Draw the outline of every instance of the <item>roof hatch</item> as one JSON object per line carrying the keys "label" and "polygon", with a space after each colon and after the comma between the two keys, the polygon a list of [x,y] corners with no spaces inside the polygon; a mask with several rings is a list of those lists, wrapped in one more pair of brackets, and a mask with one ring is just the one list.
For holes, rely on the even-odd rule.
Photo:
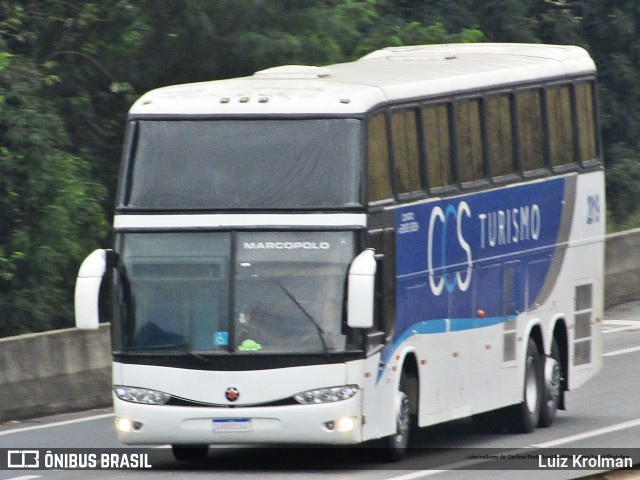
{"label": "roof hatch", "polygon": [[259,78],[282,79],[307,79],[320,78],[329,76],[331,72],[328,68],[322,67],[302,65],[286,65],[266,69],[257,72],[252,76]]}

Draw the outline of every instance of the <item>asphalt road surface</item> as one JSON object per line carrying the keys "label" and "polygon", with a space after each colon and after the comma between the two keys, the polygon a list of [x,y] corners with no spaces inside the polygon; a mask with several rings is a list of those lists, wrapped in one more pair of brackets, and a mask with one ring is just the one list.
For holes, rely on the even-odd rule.
{"label": "asphalt road surface", "polygon": [[[135,479],[174,480],[204,478],[253,480],[258,479],[404,480],[435,479],[529,479],[562,479],[587,477],[603,470],[549,469],[539,465],[533,468],[511,470],[502,463],[468,456],[531,455],[538,456],[540,449],[551,454],[551,460],[543,459],[542,465],[553,463],[553,454],[564,451],[586,454],[618,452],[640,464],[640,302],[618,306],[606,312],[603,326],[604,348],[604,370],[580,389],[567,393],[567,411],[560,411],[554,425],[526,435],[505,433],[483,434],[475,432],[470,421],[466,419],[420,430],[413,438],[414,447],[403,461],[392,465],[379,462],[373,449],[306,449],[243,447],[211,448],[207,461],[200,463],[183,463],[175,461],[168,446],[144,450],[150,469],[124,470],[9,469],[0,471],[0,480],[117,479]],[[113,416],[108,409],[34,419],[21,422],[8,422],[0,426],[0,453],[5,456],[5,450],[80,448],[94,448],[96,452],[106,452],[111,448],[124,448],[116,439]],[[621,473],[623,479],[640,478],[639,472],[626,472]]]}

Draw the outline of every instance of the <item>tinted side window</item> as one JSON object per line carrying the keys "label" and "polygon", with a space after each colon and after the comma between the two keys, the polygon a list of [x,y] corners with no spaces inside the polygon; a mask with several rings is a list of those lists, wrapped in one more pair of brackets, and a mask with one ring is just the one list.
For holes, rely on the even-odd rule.
{"label": "tinted side window", "polygon": [[430,188],[447,186],[454,183],[452,168],[450,138],[450,132],[448,116],[448,109],[447,105],[437,105],[425,107],[422,112],[426,153],[426,171]]}
{"label": "tinted side window", "polygon": [[574,153],[572,121],[571,98],[569,86],[550,87],[547,91],[547,99],[548,121],[549,135],[551,155],[551,162],[553,166],[563,165],[573,163],[575,158]]}
{"label": "tinted side window", "polygon": [[421,187],[419,163],[419,150],[417,126],[416,113],[414,110],[393,113],[391,124],[392,141],[396,182],[396,186],[399,193],[407,193],[419,191]]}
{"label": "tinted side window", "polygon": [[542,124],[542,111],[539,91],[535,90],[518,93],[516,97],[518,135],[522,167],[525,171],[539,169],[545,167],[544,141],[544,136]]}
{"label": "tinted side window", "polygon": [[392,197],[391,183],[389,173],[389,165],[388,146],[386,124],[384,114],[381,113],[373,117],[370,121],[368,127],[368,188],[369,202],[387,199]]}
{"label": "tinted side window", "polygon": [[461,182],[465,182],[480,179],[484,177],[484,173],[482,153],[482,143],[480,121],[480,106],[478,100],[470,100],[454,104],[455,131],[457,152],[457,161],[459,174]]}
{"label": "tinted side window", "polygon": [[509,95],[500,95],[502,96],[488,97],[485,101],[485,114],[489,161],[490,171],[492,176],[499,176],[514,172],[514,156],[510,100]]}
{"label": "tinted side window", "polygon": [[583,162],[596,159],[598,155],[597,150],[596,131],[593,96],[593,83],[579,83],[575,85],[575,94],[577,110],[577,119],[579,134],[579,159]]}

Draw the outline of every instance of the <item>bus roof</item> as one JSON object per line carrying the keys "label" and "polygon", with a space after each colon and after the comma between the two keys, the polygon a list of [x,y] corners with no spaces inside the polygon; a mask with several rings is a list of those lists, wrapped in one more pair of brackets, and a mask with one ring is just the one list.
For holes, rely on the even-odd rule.
{"label": "bus roof", "polygon": [[280,66],[260,71],[248,77],[171,86],[154,90],[142,96],[132,107],[130,113],[136,115],[213,115],[310,114],[329,115],[360,114],[387,102],[439,96],[572,75],[593,74],[596,67],[585,49],[574,46],[531,44],[483,44],[456,44],[392,47],[373,52],[356,61],[322,67],[295,65]]}

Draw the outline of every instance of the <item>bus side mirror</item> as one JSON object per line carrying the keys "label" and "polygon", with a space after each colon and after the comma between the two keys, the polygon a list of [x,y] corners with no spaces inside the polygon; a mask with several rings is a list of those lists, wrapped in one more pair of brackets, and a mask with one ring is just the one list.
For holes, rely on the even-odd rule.
{"label": "bus side mirror", "polygon": [[109,265],[112,264],[115,254],[112,250],[97,249],[87,256],[81,265],[77,277],[74,296],[75,316],[76,327],[80,329],[95,330],[99,328],[99,319],[98,304],[100,288],[103,277]]}
{"label": "bus side mirror", "polygon": [[377,266],[375,258],[375,252],[371,249],[367,249],[360,253],[353,261],[350,267],[348,276],[347,321],[348,326],[354,328],[371,328],[374,324],[374,310],[375,278]]}

